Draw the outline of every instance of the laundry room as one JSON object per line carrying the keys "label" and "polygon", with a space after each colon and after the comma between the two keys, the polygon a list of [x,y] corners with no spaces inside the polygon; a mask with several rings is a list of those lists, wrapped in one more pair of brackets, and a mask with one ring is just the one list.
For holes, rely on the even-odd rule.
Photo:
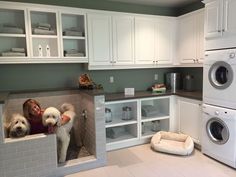
{"label": "laundry room", "polygon": [[232,177],[236,176],[236,97],[235,90],[236,42],[235,15],[236,3],[232,0],[100,0],[59,1],[47,0],[9,0],[0,2],[0,154],[0,177],[74,177],[91,176],[98,177],[121,176],[127,177],[162,176],[184,177],[211,176],[219,176]]}

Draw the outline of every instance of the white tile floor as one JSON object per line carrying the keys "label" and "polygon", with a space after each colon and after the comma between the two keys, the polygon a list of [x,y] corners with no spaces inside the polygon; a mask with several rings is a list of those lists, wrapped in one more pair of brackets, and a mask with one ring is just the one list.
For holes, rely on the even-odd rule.
{"label": "white tile floor", "polygon": [[108,152],[108,161],[107,166],[74,174],[65,177],[236,177],[236,169],[234,169],[218,162],[202,154],[202,153],[195,149],[192,155],[188,156],[180,156],[170,155],[162,153],[158,153],[151,150],[149,144],[142,145],[133,147],[110,152]]}

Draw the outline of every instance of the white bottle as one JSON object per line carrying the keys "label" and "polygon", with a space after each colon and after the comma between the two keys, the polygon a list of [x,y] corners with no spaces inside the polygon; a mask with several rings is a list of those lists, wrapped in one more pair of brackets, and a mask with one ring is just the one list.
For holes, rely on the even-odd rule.
{"label": "white bottle", "polygon": [[43,56],[42,47],[39,43],[38,48],[38,56],[41,57]]}
{"label": "white bottle", "polygon": [[46,56],[49,57],[50,57],[50,48],[48,44],[46,47]]}

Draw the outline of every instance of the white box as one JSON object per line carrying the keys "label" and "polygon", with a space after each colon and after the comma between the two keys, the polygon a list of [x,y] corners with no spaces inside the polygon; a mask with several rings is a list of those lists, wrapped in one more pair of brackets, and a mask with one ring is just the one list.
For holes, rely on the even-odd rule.
{"label": "white box", "polygon": [[125,96],[134,96],[135,90],[134,88],[125,88],[124,90]]}

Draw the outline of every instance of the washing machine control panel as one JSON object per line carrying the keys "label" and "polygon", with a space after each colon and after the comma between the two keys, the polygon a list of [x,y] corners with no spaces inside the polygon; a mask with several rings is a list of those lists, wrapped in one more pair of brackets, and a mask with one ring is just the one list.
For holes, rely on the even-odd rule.
{"label": "washing machine control panel", "polygon": [[230,118],[236,119],[236,110],[220,107],[209,105],[203,104],[202,108],[204,113],[209,116],[216,117],[217,117],[228,119],[232,119]]}

